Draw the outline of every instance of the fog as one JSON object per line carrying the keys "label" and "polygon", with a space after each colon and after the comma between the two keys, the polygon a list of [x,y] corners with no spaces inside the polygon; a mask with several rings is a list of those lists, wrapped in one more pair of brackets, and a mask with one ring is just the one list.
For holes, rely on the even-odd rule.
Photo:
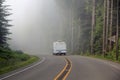
{"label": "fog", "polygon": [[[62,40],[66,41],[71,37],[69,36],[65,36],[70,33],[65,30],[71,31],[65,28],[71,25],[70,20],[71,16],[70,9],[68,8],[62,7],[58,5],[55,0],[7,0],[6,4],[12,5],[10,7],[12,10],[9,12],[14,13],[9,17],[12,21],[9,23],[13,25],[10,29],[10,33],[11,32],[13,33],[9,36],[13,39],[9,41],[10,47],[15,50],[21,50],[27,53],[32,54],[52,54],[52,43],[57,40]],[[66,43],[69,44],[70,40]],[[67,45],[69,46],[71,45]]]}

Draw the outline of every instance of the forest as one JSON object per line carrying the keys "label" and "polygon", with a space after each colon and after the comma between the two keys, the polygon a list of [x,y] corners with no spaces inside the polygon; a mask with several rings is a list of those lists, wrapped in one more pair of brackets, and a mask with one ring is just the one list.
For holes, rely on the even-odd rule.
{"label": "forest", "polygon": [[9,16],[13,14],[9,12],[12,10],[8,7],[11,5],[7,5],[3,4],[5,3],[5,0],[0,0],[0,74],[2,74],[18,68],[29,64],[35,62],[38,58],[34,56],[31,56],[27,54],[24,54],[24,52],[20,50],[13,50],[9,47],[8,40],[9,40],[11,39],[7,36],[12,33],[9,31],[9,27],[12,27],[12,25],[8,23],[12,20],[8,19],[8,15]]}
{"label": "forest", "polygon": [[[71,17],[72,15],[71,22],[71,30],[72,34],[70,33],[71,34],[71,38],[68,38],[67,41],[71,40],[71,53],[74,54],[85,54],[85,53],[93,55],[101,55],[108,58],[117,60],[119,59],[120,61],[119,53],[120,55],[120,22],[119,18],[120,20],[119,14],[120,16],[120,0],[66,0],[62,1],[56,0],[61,6],[71,9]],[[66,4],[63,4],[64,3]]]}
{"label": "forest", "polygon": [[[56,0],[56,3],[58,3],[58,5],[65,9],[69,9],[70,13],[69,11],[71,17],[69,18],[70,24],[70,26],[69,27],[65,27],[67,28],[65,32],[65,38],[67,35],[66,41],[68,41],[69,47],[71,54],[81,55],[83,54],[94,55],[98,55],[103,56],[107,58],[120,61],[120,20],[120,0]],[[4,5],[5,0],[0,0],[0,64],[6,63],[4,65],[0,65],[0,68],[7,65],[16,63],[15,60],[19,61],[19,62],[28,60],[31,57],[21,52],[23,51],[12,51],[9,46],[8,41],[11,39],[7,36],[10,34],[9,29],[12,25],[8,23],[12,20],[7,19],[8,16],[12,15],[12,13],[10,13],[9,5]],[[66,31],[69,29],[71,31]],[[7,62],[9,61],[10,63]]]}
{"label": "forest", "polygon": [[89,53],[94,55],[98,54],[99,55],[103,55],[104,57],[113,58],[117,60],[119,59],[119,54],[120,50],[119,45],[120,47],[120,39],[119,41],[120,35],[120,23],[119,19],[120,19],[119,15],[120,7],[119,9],[120,4],[119,0],[86,0],[85,3],[85,5],[83,9],[77,16],[78,16],[81,18],[76,20],[80,20],[80,26],[82,30],[80,30],[80,35],[79,49],[81,53]]}

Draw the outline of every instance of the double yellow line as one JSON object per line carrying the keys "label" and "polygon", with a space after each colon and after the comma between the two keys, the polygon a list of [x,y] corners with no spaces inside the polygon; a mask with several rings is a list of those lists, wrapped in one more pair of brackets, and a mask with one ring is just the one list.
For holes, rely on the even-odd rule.
{"label": "double yellow line", "polygon": [[71,71],[72,67],[72,62],[67,58],[65,58],[66,65],[65,66],[61,71],[54,79],[55,80],[59,80],[59,78],[62,74],[63,75],[63,74],[66,70],[66,69],[69,65],[70,67],[68,70],[67,68],[67,72],[63,77],[62,80],[66,80],[66,79]]}

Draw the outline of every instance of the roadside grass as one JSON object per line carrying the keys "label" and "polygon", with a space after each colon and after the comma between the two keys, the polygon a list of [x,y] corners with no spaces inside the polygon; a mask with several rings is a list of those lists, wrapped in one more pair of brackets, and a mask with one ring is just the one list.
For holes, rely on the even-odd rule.
{"label": "roadside grass", "polygon": [[80,56],[85,56],[95,58],[106,60],[118,63],[120,64],[120,56],[118,61],[117,59],[116,61],[115,56],[114,54],[114,56],[108,55],[105,56],[105,57],[102,55],[98,54],[94,55],[88,54],[83,54]]}
{"label": "roadside grass", "polygon": [[[30,56],[30,58],[28,60],[24,61],[15,61],[15,63],[10,61],[6,62],[6,65],[5,65],[1,67],[0,68],[0,75],[14,70],[19,68],[22,67],[26,66],[38,60],[39,58],[35,56]],[[2,65],[1,63],[0,65]],[[4,61],[4,63],[5,63],[5,62]],[[10,64],[7,64],[8,63]]]}
{"label": "roadside grass", "polygon": [[35,56],[31,56],[27,54],[22,53],[24,52],[19,51],[5,50],[7,49],[0,48],[0,75],[14,70],[19,68],[30,64],[38,60],[39,58]]}

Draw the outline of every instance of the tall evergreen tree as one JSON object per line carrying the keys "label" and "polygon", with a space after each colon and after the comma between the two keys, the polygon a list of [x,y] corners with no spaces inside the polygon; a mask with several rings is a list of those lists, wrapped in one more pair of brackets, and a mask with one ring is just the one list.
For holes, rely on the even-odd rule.
{"label": "tall evergreen tree", "polygon": [[97,0],[93,0],[93,4],[92,15],[92,23],[91,36],[91,54],[95,53],[94,52],[93,49],[93,45],[94,39],[93,41],[94,37],[94,29],[96,25],[95,26],[95,21],[96,17],[95,19],[96,11],[96,3],[95,5],[96,1]]}
{"label": "tall evergreen tree", "polygon": [[7,35],[10,34],[8,27],[12,26],[7,22],[11,21],[7,19],[8,16],[12,14],[7,11],[11,10],[7,7],[9,7],[9,5],[6,5],[4,4],[5,0],[0,0],[0,47],[5,48],[9,47],[8,46],[7,41],[9,38],[8,39]]}

